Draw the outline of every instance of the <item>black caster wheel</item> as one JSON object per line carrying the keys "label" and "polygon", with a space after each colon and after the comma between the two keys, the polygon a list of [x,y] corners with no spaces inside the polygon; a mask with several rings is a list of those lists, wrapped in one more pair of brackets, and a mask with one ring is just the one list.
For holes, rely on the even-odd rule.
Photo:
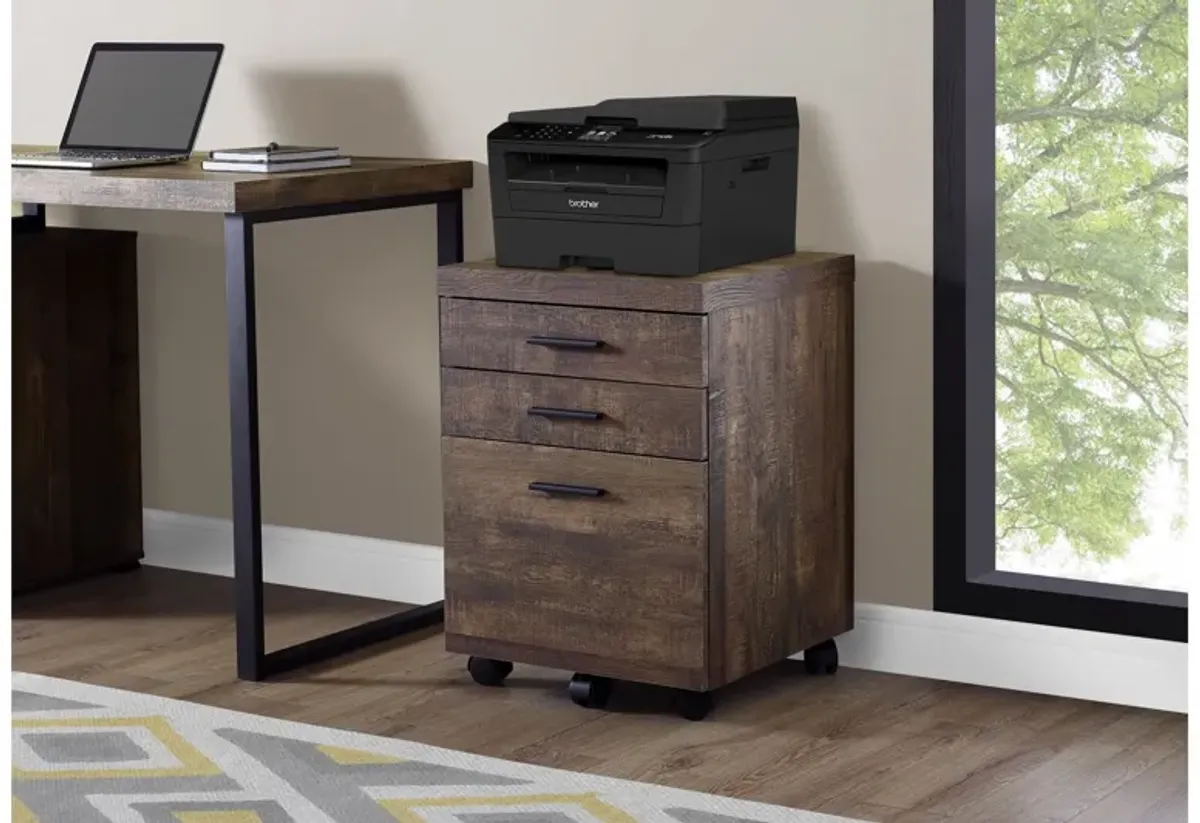
{"label": "black caster wheel", "polygon": [[513,663],[473,656],[468,659],[467,669],[473,679],[477,684],[485,686],[500,686],[513,669]]}
{"label": "black caster wheel", "polygon": [[612,682],[609,678],[591,676],[577,673],[572,678],[568,685],[568,694],[572,701],[581,707],[602,709],[606,706],[612,690]]}
{"label": "black caster wheel", "polygon": [[807,673],[816,675],[820,674],[831,675],[837,671],[839,662],[837,646],[834,640],[830,639],[805,650],[804,655],[804,663]]}
{"label": "black caster wheel", "polygon": [[713,708],[713,699],[711,693],[703,692],[681,691],[676,694],[676,707],[681,717],[690,721],[700,721],[706,718]]}

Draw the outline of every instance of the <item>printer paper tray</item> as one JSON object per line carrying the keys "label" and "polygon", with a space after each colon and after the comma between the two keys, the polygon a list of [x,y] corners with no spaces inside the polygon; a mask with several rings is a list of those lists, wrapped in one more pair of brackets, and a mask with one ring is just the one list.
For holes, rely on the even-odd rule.
{"label": "printer paper tray", "polygon": [[516,212],[548,212],[562,214],[597,215],[655,218],[661,217],[663,208],[663,197],[614,194],[603,192],[572,192],[561,189],[555,190],[534,191],[525,189],[512,189],[509,194],[509,207]]}
{"label": "printer paper tray", "polygon": [[561,181],[548,182],[528,180],[517,180],[509,179],[508,184],[510,191],[532,191],[542,193],[550,192],[586,195],[595,194],[652,197],[663,198],[666,189],[662,186],[620,184],[610,183],[567,182]]}

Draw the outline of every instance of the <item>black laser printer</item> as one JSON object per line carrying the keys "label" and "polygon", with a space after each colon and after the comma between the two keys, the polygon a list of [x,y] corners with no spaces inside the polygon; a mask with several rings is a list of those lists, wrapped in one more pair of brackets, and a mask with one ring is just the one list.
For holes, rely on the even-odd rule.
{"label": "black laser printer", "polygon": [[488,149],[496,261],[499,266],[553,269],[577,266],[651,275],[691,275],[795,252],[798,125],[797,101],[792,97],[698,96],[612,99],[587,107],[516,112],[489,134]]}

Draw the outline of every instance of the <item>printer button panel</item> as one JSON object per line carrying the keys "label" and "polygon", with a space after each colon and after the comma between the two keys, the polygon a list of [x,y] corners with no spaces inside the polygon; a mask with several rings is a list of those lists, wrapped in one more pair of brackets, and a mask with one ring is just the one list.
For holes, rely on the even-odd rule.
{"label": "printer button panel", "polygon": [[575,140],[591,130],[589,127],[573,125],[543,124],[527,124],[513,126],[513,138],[534,141],[558,142]]}
{"label": "printer button panel", "polygon": [[564,142],[571,141],[606,142],[617,136],[621,130],[618,126],[593,126],[559,125],[519,125],[514,128],[514,138],[535,141]]}
{"label": "printer button panel", "polygon": [[536,143],[613,144],[628,146],[663,148],[676,148],[697,146],[712,140],[714,132],[706,131],[648,129],[609,125],[516,124],[507,124],[492,136],[500,139]]}

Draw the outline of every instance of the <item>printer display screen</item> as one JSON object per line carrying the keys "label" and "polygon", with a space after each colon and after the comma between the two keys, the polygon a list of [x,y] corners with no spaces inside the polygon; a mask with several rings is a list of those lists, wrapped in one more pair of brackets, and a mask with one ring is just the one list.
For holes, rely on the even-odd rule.
{"label": "printer display screen", "polygon": [[588,129],[576,137],[577,140],[595,142],[606,142],[611,140],[621,132],[621,126],[610,125],[608,126],[595,126]]}

